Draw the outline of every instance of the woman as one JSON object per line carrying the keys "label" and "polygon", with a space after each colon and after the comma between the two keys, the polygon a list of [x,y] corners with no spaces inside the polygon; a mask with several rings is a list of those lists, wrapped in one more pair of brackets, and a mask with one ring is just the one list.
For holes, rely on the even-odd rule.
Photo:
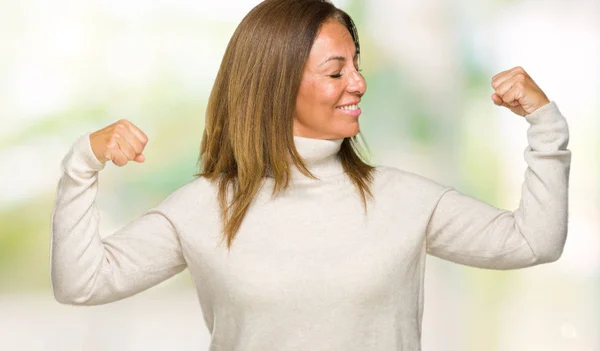
{"label": "woman", "polygon": [[349,15],[323,0],[267,0],[255,7],[240,23],[227,48],[209,101],[200,157],[204,172],[134,221],[102,240],[98,234],[98,211],[95,203],[98,174],[109,160],[121,167],[129,161],[144,162],[143,150],[149,138],[137,127],[124,119],[78,139],[62,162],[64,173],[59,184],[52,225],[51,275],[54,294],[58,302],[81,305],[103,304],[136,294],[188,268],[195,282],[205,321],[212,335],[210,350],[419,350],[423,304],[423,282],[426,253],[465,265],[495,269],[513,269],[554,261],[560,257],[567,234],[567,194],[570,159],[567,122],[556,107],[520,66],[500,73],[492,78],[493,102],[523,116],[530,125],[525,158],[528,164],[519,208],[514,211],[501,210],[418,175],[390,167],[371,167],[360,159],[355,141],[359,130],[360,101],[366,90],[366,82],[358,71],[359,45],[357,33]]}

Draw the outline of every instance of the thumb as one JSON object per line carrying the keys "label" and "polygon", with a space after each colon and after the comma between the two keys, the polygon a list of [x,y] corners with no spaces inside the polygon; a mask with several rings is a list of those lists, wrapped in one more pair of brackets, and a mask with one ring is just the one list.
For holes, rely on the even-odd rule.
{"label": "thumb", "polygon": [[491,97],[495,105],[499,106],[503,106],[504,105],[504,101],[502,99],[498,94],[494,93],[493,93]]}
{"label": "thumb", "polygon": [[143,163],[145,160],[145,156],[142,154],[137,155],[134,159],[134,161],[138,162],[139,163]]}

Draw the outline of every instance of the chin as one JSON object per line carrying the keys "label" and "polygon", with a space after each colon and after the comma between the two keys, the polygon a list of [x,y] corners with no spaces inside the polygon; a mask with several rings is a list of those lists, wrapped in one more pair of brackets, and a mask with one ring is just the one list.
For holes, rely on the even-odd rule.
{"label": "chin", "polygon": [[342,131],[338,131],[330,133],[330,137],[326,138],[332,140],[336,139],[340,139],[352,137],[356,136],[359,132],[360,131],[357,127],[357,129],[351,129]]}
{"label": "chin", "polygon": [[353,123],[341,126],[337,126],[333,128],[324,129],[316,130],[318,129],[306,130],[295,130],[293,135],[298,136],[310,138],[331,140],[347,138],[356,136],[360,131],[360,127],[358,123]]}
{"label": "chin", "polygon": [[341,130],[339,138],[344,138],[353,137],[357,135],[360,131],[360,127],[358,123],[349,126],[342,132]]}

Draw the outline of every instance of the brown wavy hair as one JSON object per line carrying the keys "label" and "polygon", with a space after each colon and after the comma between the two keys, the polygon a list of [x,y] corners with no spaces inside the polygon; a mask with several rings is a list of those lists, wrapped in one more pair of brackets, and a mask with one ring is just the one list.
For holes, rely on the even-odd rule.
{"label": "brown wavy hair", "polygon": [[[207,178],[212,182],[218,181],[219,187],[218,195],[223,231],[229,249],[254,197],[261,188],[263,179],[268,175],[274,178],[273,196],[288,186],[290,175],[289,158],[304,175],[317,180],[305,166],[295,147],[293,136],[293,115],[305,64],[320,27],[327,19],[335,19],[345,26],[351,34],[358,54],[360,50],[357,30],[349,15],[326,0],[266,0],[252,9],[239,24],[228,44],[208,102],[205,124],[198,163],[203,171],[194,176]],[[355,185],[367,210],[367,195],[373,197],[370,188],[374,167],[362,161],[357,135],[343,140],[338,156],[346,173]]]}

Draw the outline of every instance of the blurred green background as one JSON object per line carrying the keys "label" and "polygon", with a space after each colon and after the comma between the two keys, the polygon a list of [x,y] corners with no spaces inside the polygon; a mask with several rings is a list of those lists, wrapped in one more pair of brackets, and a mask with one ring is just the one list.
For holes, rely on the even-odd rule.
{"label": "blurred green background", "polygon": [[[371,161],[421,174],[499,207],[517,208],[525,168],[526,120],[492,104],[491,77],[520,64],[559,107],[569,122],[573,157],[570,180],[569,236],[562,259],[555,263],[514,271],[493,271],[464,267],[428,256],[422,350],[492,350],[600,351],[600,114],[600,2],[589,0],[549,1],[486,0],[482,1],[429,1],[349,0],[333,2],[353,16],[359,28],[363,71],[369,87],[362,104],[361,130],[371,150]],[[207,350],[209,338],[188,271],[134,297],[98,308],[63,306],[53,300],[49,279],[49,246],[50,220],[62,159],[78,135],[103,128],[121,118],[129,119],[149,136],[145,163],[119,168],[109,163],[100,176],[101,235],[108,235],[192,179],[196,166],[207,100],[227,42],[241,19],[259,1],[80,1],[0,0],[0,291],[0,350]]]}

